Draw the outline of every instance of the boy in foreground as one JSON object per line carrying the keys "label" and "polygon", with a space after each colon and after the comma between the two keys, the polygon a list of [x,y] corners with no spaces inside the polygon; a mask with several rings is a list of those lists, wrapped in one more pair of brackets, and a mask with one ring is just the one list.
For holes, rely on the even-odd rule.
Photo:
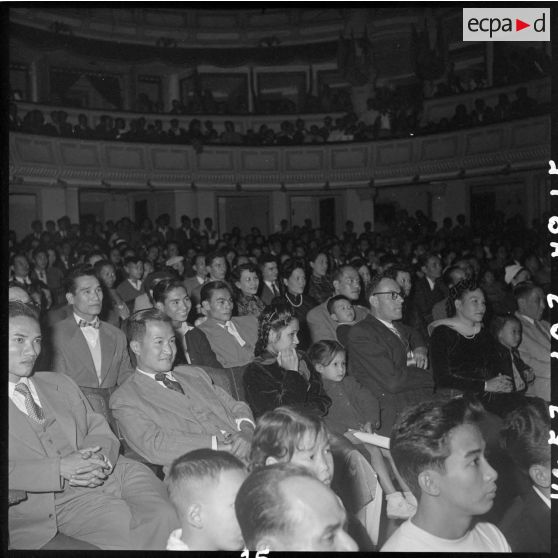
{"label": "boy in foreground", "polygon": [[419,552],[512,552],[503,534],[492,523],[480,522],[472,526],[475,516],[485,515],[492,507],[496,491],[497,472],[487,462],[484,454],[485,442],[476,423],[480,418],[484,409],[478,404],[469,402],[461,397],[445,401],[432,401],[418,404],[407,410],[393,426],[390,449],[397,468],[417,498],[418,506],[416,514],[397,529],[383,547],[382,551]]}
{"label": "boy in foreground", "polygon": [[247,474],[244,465],[230,453],[223,451],[218,451],[204,448],[192,451],[176,459],[171,466],[168,477],[168,485],[170,498],[175,507],[182,528],[172,531],[167,544],[167,550],[240,551],[243,547],[243,539],[235,513],[234,504],[237,493]]}

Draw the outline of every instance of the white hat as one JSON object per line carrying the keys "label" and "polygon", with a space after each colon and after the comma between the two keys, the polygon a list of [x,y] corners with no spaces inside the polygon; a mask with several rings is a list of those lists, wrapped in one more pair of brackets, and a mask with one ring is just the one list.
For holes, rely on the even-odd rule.
{"label": "white hat", "polygon": [[176,256],[169,259],[165,262],[165,265],[171,267],[183,261],[185,257],[181,256]]}
{"label": "white hat", "polygon": [[510,265],[505,267],[505,271],[504,280],[506,284],[511,284],[512,281],[519,273],[521,271],[525,268],[520,265],[516,264],[515,264]]}

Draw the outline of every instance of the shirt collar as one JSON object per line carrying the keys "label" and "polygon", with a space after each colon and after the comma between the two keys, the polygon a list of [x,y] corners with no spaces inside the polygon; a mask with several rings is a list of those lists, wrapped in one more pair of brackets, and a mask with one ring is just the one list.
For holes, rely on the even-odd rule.
{"label": "shirt collar", "polygon": [[31,383],[29,378],[27,377],[22,377],[16,382],[8,381],[8,392],[10,397],[13,397],[15,390],[16,385],[20,383],[22,383],[28,386],[29,387],[31,387]]}
{"label": "shirt collar", "polygon": [[537,495],[541,498],[548,508],[551,509],[551,503],[550,499],[543,494],[538,488],[533,485],[532,486],[533,490],[535,491]]}
{"label": "shirt collar", "polygon": [[76,322],[79,326],[79,324],[81,320],[93,322],[99,321],[100,323],[100,320],[98,316],[96,316],[91,320],[86,320],[83,318],[79,317],[74,311],[73,315]]}
{"label": "shirt collar", "polygon": [[517,311],[518,316],[524,319],[529,323],[534,326],[535,322],[531,317],[525,315],[518,312]]}
{"label": "shirt collar", "polygon": [[426,276],[426,278],[430,287],[431,290],[433,290],[435,286],[435,281],[431,280],[430,278]]}
{"label": "shirt collar", "polygon": [[[136,371],[149,377],[155,381],[155,374],[143,371],[138,367],[136,367]],[[166,376],[171,380],[172,380],[176,381],[175,377],[173,376],[172,371],[168,371],[167,373],[166,371]]]}

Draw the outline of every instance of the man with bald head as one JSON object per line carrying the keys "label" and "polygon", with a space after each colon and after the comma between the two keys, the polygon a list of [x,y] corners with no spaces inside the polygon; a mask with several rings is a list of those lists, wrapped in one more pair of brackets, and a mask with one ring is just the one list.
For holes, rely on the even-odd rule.
{"label": "man with bald head", "polygon": [[247,549],[255,551],[357,551],[358,547],[355,542],[345,530],[347,515],[339,497],[328,487],[317,479],[305,468],[289,463],[283,463],[265,467],[251,474],[242,485],[236,497],[235,508],[237,517]]}
{"label": "man with bald head", "polygon": [[349,374],[358,380],[378,398],[381,408],[381,433],[388,435],[397,416],[406,406],[432,398],[433,384],[432,374],[427,370],[428,362],[423,349],[417,350],[412,344],[412,329],[400,322],[402,313],[403,299],[401,288],[395,280],[381,273],[373,279],[367,289],[367,298],[369,302],[371,314],[350,328],[348,335],[347,350],[349,354]]}
{"label": "man with bald head", "polygon": [[[327,309],[327,301],[310,310],[307,315],[307,321],[313,343],[322,340],[330,340],[337,341],[336,329],[339,324],[331,318],[330,314]],[[360,277],[356,269],[349,265],[345,265],[338,269],[333,276],[334,295],[342,295],[354,302],[359,298],[361,290],[360,281]],[[355,321],[358,322],[363,319],[369,314],[369,310],[364,307],[359,305],[355,305]]]}

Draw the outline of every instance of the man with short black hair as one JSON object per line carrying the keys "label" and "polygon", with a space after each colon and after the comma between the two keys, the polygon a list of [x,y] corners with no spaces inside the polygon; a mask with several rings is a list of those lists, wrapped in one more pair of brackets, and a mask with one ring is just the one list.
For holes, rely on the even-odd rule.
{"label": "man with short black hair", "polygon": [[15,549],[83,550],[98,547],[102,549],[155,550],[164,548],[168,534],[178,523],[164,486],[146,466],[118,455],[119,442],[101,415],[94,412],[76,383],[65,374],[43,371],[33,374],[33,367],[41,349],[41,330],[35,313],[21,302],[9,302],[9,471],[8,478],[10,491],[24,491],[26,498],[8,509],[9,544]]}
{"label": "man with short black hair", "polygon": [[278,277],[279,273],[277,257],[271,254],[263,254],[260,258],[258,263],[262,274],[262,282],[261,282],[259,295],[262,301],[266,306],[270,304],[274,298],[281,296],[282,292]]}
{"label": "man with short black hair", "polygon": [[193,288],[189,294],[193,301],[198,305],[201,300],[201,290],[204,284],[211,281],[224,281],[227,273],[227,264],[225,256],[221,251],[215,251],[205,255],[205,271],[207,276],[204,282]]}
{"label": "man with short black hair", "polygon": [[230,453],[203,448],[184,454],[172,463],[167,480],[170,499],[174,505],[182,527],[171,533],[167,545],[167,550],[234,551],[243,549],[243,540],[234,509],[235,497],[247,474],[245,465]]}
{"label": "man with short black hair", "polygon": [[228,451],[243,460],[247,460],[254,426],[253,417],[247,404],[235,400],[221,388],[214,385],[207,373],[201,368],[193,366],[179,366],[173,369],[173,364],[176,354],[176,339],[171,319],[159,310],[154,308],[138,312],[129,318],[128,335],[130,347],[137,359],[137,367],[131,377],[111,395],[110,407],[125,440],[134,451],[150,462],[168,468],[174,459],[186,452],[203,447]]}
{"label": "man with short black hair", "polygon": [[485,459],[485,442],[477,424],[482,417],[483,409],[479,403],[471,404],[464,397],[443,401],[430,401],[418,404],[407,410],[394,425],[390,440],[390,450],[398,470],[419,502],[416,514],[400,526],[380,550],[394,552],[510,552],[509,545],[500,531],[490,523],[480,522],[472,527],[473,519],[488,512],[492,508],[496,492],[497,473]]}
{"label": "man with short black hair", "polygon": [[403,297],[401,288],[395,280],[386,275],[380,275],[373,278],[367,289],[367,295],[370,306],[370,314],[349,329],[347,349],[349,356],[349,372],[379,400],[381,407],[381,432],[387,436],[397,416],[407,405],[432,398],[434,384],[431,372],[427,370],[428,362],[425,347],[413,347],[412,330],[400,322],[402,313]]}
{"label": "man with short black hair", "polygon": [[124,259],[124,269],[126,272],[126,278],[116,287],[116,291],[121,298],[127,305],[130,311],[133,312],[134,304],[135,299],[144,293],[142,279],[144,271],[143,262],[142,258],[138,256],[129,256]]}
{"label": "man with short black hair", "polygon": [[268,466],[251,473],[241,487],[236,497],[235,506],[237,516],[247,549],[251,551],[357,551],[358,547],[355,542],[345,530],[347,515],[339,497],[328,487],[317,479],[308,469],[289,463]]}
{"label": "man with short black hair", "polygon": [[83,265],[72,269],[66,279],[66,298],[72,310],[71,315],[53,325],[52,345],[54,353],[53,370],[67,374],[79,385],[95,411],[103,414],[108,421],[112,421],[108,408],[110,393],[130,375],[132,369],[127,350],[126,337],[121,330],[98,318],[102,308],[103,292],[93,267]]}

